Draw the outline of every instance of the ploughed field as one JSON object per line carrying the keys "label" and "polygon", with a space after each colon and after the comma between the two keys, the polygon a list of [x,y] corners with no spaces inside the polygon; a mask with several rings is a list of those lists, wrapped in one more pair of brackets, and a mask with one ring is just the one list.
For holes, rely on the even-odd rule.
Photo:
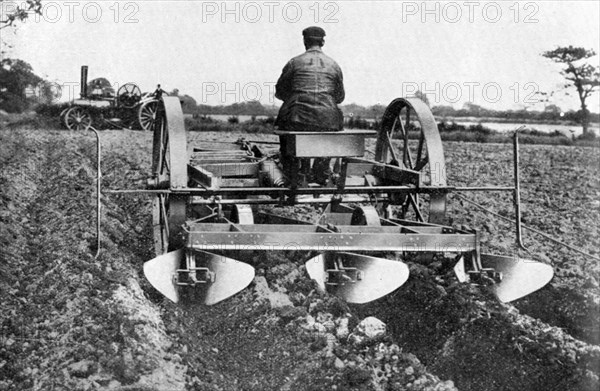
{"label": "ploughed field", "polygon": [[[102,251],[95,260],[95,145],[93,135],[37,129],[0,130],[0,289],[2,293],[0,319],[0,390],[315,390],[598,390],[600,372],[599,291],[600,267],[597,261],[554,244],[526,230],[524,236],[529,253],[515,250],[513,224],[494,218],[456,195],[450,195],[449,220],[453,225],[480,229],[485,252],[509,255],[517,252],[523,257],[552,264],[556,276],[546,288],[508,305],[499,304],[484,288],[456,283],[451,264],[441,259],[423,264],[407,259],[412,274],[407,283],[391,295],[366,305],[351,306],[315,290],[302,264],[313,255],[306,252],[238,252],[229,256],[254,265],[258,274],[252,284],[237,295],[213,307],[171,304],[150,287],[141,274],[143,262],[153,257],[150,197],[145,195],[103,195]],[[598,149],[570,147],[521,146],[523,222],[598,257],[600,194]],[[444,143],[449,185],[511,185],[512,176],[512,148],[508,145]],[[102,131],[104,188],[143,188],[151,160],[151,134],[137,131]],[[504,217],[512,218],[511,198],[508,194],[474,193],[463,196]],[[351,332],[362,319],[374,315],[387,325],[386,333],[372,340]],[[235,141],[238,137],[273,140],[269,135],[203,133],[188,133],[188,140]],[[285,211],[310,221],[317,213],[307,206]]]}

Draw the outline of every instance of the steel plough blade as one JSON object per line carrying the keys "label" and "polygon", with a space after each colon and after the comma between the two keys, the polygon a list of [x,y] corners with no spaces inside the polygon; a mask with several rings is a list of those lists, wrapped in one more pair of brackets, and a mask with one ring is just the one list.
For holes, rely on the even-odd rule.
{"label": "steel plough blade", "polygon": [[196,266],[208,268],[215,275],[214,282],[198,285],[193,289],[197,290],[195,297],[206,305],[213,305],[230,297],[247,287],[253,281],[256,272],[252,266],[237,260],[220,255],[213,254],[208,252],[194,250],[196,261]]}
{"label": "steel plough blade", "polygon": [[374,257],[351,253],[340,253],[328,252],[317,256],[307,261],[305,265],[309,275],[322,290],[337,296],[350,303],[362,304],[378,299],[392,292],[404,284],[409,276],[408,266],[403,262]]}
{"label": "steel plough blade", "polygon": [[213,305],[230,297],[247,287],[254,278],[255,272],[253,267],[245,263],[224,256],[202,251],[194,250],[195,267],[211,273],[211,279],[194,284],[180,281],[180,285],[189,285],[180,287],[177,283],[178,278],[196,274],[196,272],[182,269],[185,264],[185,250],[181,249],[157,257],[144,263],[144,274],[153,287],[173,302],[178,303],[180,299],[180,289],[188,289],[194,301],[209,305]]}
{"label": "steel plough blade", "polygon": [[455,274],[459,282],[463,283],[468,282],[469,278],[467,273],[466,271],[464,258],[462,255],[459,260],[455,266],[454,269]]}
{"label": "steel plough blade", "polygon": [[[553,276],[553,270],[551,266],[538,262],[526,259],[488,254],[481,254],[481,264],[484,269],[492,270],[502,276],[500,281],[490,286],[490,288],[500,302],[507,303],[526,296],[540,289],[549,283]],[[454,268],[455,274],[460,282],[469,282],[468,272],[465,271],[466,267],[464,258],[462,256]]]}
{"label": "steel plough blade", "polygon": [[502,281],[492,286],[493,291],[500,301],[506,303],[526,296],[540,289],[549,283],[553,276],[553,270],[551,266],[543,263],[530,260],[510,257],[486,254],[481,254],[481,260],[483,268],[493,268],[498,272],[502,273]]}
{"label": "steel plough blade", "polygon": [[185,256],[182,249],[175,251],[166,253],[144,263],[143,269],[145,276],[152,286],[169,299],[175,303],[179,302],[179,295],[178,288],[173,278],[176,273],[176,270],[179,269]]}

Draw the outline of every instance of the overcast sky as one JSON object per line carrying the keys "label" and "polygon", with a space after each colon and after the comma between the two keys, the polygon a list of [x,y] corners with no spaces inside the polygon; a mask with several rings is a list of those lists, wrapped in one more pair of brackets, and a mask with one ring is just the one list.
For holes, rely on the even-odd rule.
{"label": "overcast sky", "polygon": [[[600,12],[598,1],[496,1],[423,2],[419,1],[299,1],[295,2],[175,1],[44,1],[43,17],[31,19],[14,30],[1,29],[2,39],[13,46],[5,55],[23,59],[32,65],[36,73],[66,85],[63,99],[67,98],[70,84],[78,83],[81,64],[90,66],[90,78],[104,76],[116,85],[134,81],[144,90],[152,90],[160,82],[166,91],[175,88],[195,98],[199,103],[228,104],[258,99],[263,103],[281,103],[272,97],[274,85],[284,65],[290,58],[303,52],[301,32],[306,26],[317,25],[327,30],[325,52],[339,63],[344,73],[347,103],[387,105],[394,98],[412,93],[418,88],[425,91],[433,105],[445,104],[461,107],[467,100],[494,109],[507,109],[532,104],[537,98],[536,91],[551,92],[564,84],[557,65],[540,56],[543,51],[566,45],[582,46],[599,52]],[[576,95],[553,97],[562,109],[578,109]],[[600,112],[600,101],[596,93],[590,100],[590,110]],[[2,2],[3,12],[11,4]],[[591,60],[598,65],[598,55]]]}

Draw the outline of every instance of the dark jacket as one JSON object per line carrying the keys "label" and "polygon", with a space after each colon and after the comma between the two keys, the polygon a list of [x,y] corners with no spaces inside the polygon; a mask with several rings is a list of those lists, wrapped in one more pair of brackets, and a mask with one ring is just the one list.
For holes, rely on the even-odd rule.
{"label": "dark jacket", "polygon": [[332,59],[324,54],[320,49],[313,48],[292,59],[286,64],[276,85],[276,97],[284,101],[275,123],[280,129],[291,130],[306,130],[310,131],[341,130],[343,126],[343,115],[337,104],[343,102],[345,95],[342,71],[338,64]]}

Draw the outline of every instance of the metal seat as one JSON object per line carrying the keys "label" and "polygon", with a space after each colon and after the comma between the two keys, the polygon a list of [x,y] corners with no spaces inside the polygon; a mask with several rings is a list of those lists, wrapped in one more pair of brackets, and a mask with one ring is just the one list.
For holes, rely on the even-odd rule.
{"label": "metal seat", "polygon": [[364,139],[369,136],[374,137],[377,133],[376,131],[366,130],[356,130],[352,129],[335,132],[312,132],[290,131],[278,131],[274,132],[280,137],[281,152],[288,157],[305,158],[327,157],[331,158],[344,157],[362,157],[364,154]]}

